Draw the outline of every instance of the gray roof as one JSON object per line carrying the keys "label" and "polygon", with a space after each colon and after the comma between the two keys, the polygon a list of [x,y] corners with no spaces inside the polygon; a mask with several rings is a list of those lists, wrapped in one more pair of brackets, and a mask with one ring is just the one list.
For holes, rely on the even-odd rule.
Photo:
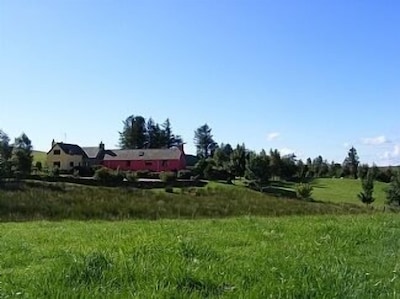
{"label": "gray roof", "polygon": [[88,158],[96,158],[98,156],[100,149],[98,146],[96,147],[82,147],[82,149],[86,154]]}
{"label": "gray roof", "polygon": [[182,153],[180,149],[176,148],[172,148],[168,149],[141,149],[119,150],[111,150],[116,156],[111,156],[108,154],[105,155],[104,160],[162,160],[180,160]]}
{"label": "gray roof", "polygon": [[79,146],[75,144],[62,143],[58,143],[54,145],[58,145],[66,154],[73,155],[83,155],[85,154],[80,146]]}

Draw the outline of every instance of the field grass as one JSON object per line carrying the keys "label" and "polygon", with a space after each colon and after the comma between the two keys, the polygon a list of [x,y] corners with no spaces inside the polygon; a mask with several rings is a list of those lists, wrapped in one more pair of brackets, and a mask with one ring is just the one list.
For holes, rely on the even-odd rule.
{"label": "field grass", "polygon": [[33,154],[33,165],[37,164],[35,163],[37,162],[41,162],[43,166],[45,166],[47,158],[47,154],[46,152],[38,151],[33,151],[32,156]]}
{"label": "field grass", "polygon": [[[334,202],[361,203],[357,196],[362,190],[361,185],[361,181],[352,179],[321,178],[313,181],[312,186],[314,187],[313,192],[313,198],[317,200]],[[385,188],[387,188],[388,184],[376,181],[374,183],[374,192],[375,202],[371,205],[381,207],[385,204],[386,199]]]}
{"label": "field grass", "polygon": [[97,221],[79,222],[75,221],[14,223],[0,224],[0,298],[399,298],[400,282],[400,220],[397,214],[381,214],[346,216],[315,216],[268,218],[247,217],[213,220],[177,220],[109,222]]}
{"label": "field grass", "polygon": [[215,218],[251,215],[256,216],[273,216],[323,214],[367,213],[372,211],[360,205],[353,204],[308,202],[293,199],[278,198],[250,190],[246,188],[214,183],[205,188],[189,188],[175,189],[175,194],[140,189],[124,188],[90,187],[72,184],[61,183],[25,182],[0,190],[0,221],[19,221],[47,219],[52,220],[73,219],[77,220],[96,219],[119,220],[125,219],[196,218]]}

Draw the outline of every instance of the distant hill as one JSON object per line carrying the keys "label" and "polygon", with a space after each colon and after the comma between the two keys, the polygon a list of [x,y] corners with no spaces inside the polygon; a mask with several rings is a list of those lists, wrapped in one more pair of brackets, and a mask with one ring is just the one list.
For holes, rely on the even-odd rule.
{"label": "distant hill", "polygon": [[45,152],[39,151],[35,151],[34,149],[33,154],[33,165],[35,165],[38,161],[42,163],[43,167],[45,165],[47,157],[47,153]]}

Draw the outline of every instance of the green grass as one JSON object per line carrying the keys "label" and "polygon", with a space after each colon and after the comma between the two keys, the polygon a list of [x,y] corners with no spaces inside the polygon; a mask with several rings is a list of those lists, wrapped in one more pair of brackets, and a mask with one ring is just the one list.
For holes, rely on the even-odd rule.
{"label": "green grass", "polygon": [[279,198],[263,194],[241,187],[212,183],[207,188],[190,188],[176,189],[174,194],[163,192],[138,189],[120,188],[92,187],[61,183],[27,182],[0,191],[0,221],[21,221],[46,219],[50,220],[73,219],[105,219],[109,220],[136,219],[185,218],[206,218],[243,216],[247,215],[264,216],[327,214],[367,213],[372,211],[360,205],[349,204],[304,202],[299,200]]}
{"label": "green grass", "polygon": [[99,221],[79,222],[74,221],[14,223],[0,224],[0,298],[399,298],[400,280],[400,220],[397,214],[375,214],[354,216],[316,216],[265,218],[246,217],[215,220],[174,220],[106,222]]}
{"label": "green grass", "polygon": [[33,151],[32,156],[33,154],[33,165],[37,164],[35,163],[37,162],[41,162],[43,166],[45,166],[47,158],[47,153],[45,152],[37,151]]}
{"label": "green grass", "polygon": [[[334,202],[339,203],[337,202],[357,203],[361,204],[360,200],[358,199],[357,194],[362,191],[361,185],[361,181],[352,179],[321,178],[313,181],[312,186],[314,187],[313,192],[313,198],[317,200]],[[384,191],[388,184],[376,181],[374,183],[374,192],[375,202],[371,205],[381,207],[385,204],[386,195]]]}

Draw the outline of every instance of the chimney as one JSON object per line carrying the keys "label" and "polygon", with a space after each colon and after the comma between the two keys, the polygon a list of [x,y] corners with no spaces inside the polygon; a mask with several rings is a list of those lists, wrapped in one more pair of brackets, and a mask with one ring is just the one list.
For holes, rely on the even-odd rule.
{"label": "chimney", "polygon": [[180,143],[182,144],[177,145],[177,147],[183,154],[184,152],[184,143]]}
{"label": "chimney", "polygon": [[53,148],[56,143],[54,139],[52,141],[51,147]]}
{"label": "chimney", "polygon": [[100,142],[99,147],[100,150],[105,150],[105,146],[103,142]]}

